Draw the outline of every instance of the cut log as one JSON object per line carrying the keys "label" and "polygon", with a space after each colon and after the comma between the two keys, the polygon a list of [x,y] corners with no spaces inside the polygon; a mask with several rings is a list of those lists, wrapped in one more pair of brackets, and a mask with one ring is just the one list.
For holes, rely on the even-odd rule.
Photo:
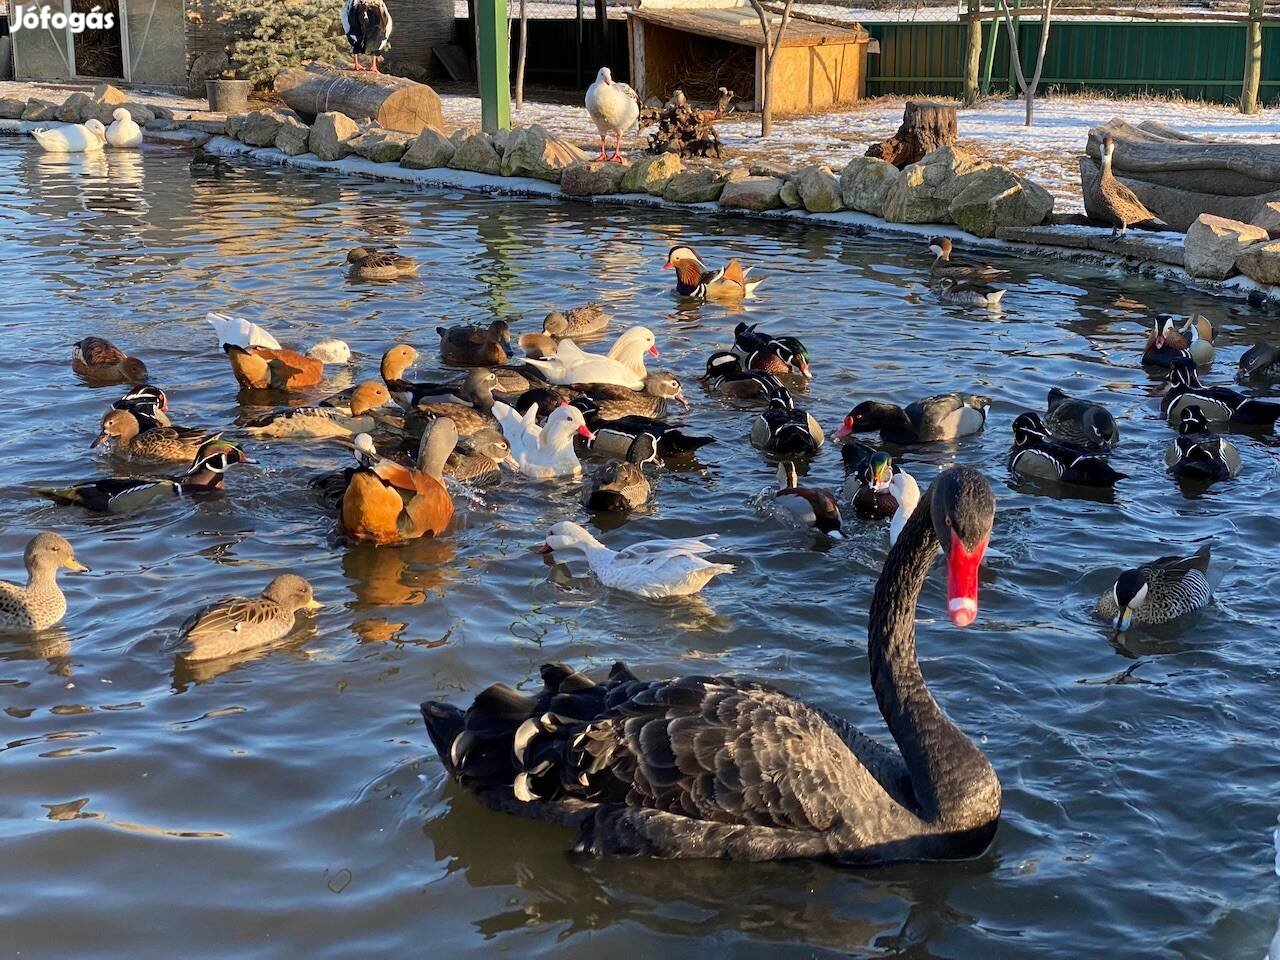
{"label": "cut log", "polygon": [[361,72],[341,71],[322,64],[309,64],[304,67],[286,69],[278,74],[274,83],[276,93],[310,124],[319,113],[337,111],[355,120],[374,120],[385,129],[401,131],[416,135],[429,125],[440,130],[443,121],[440,98],[429,86],[401,77]]}
{"label": "cut log", "polygon": [[902,123],[894,136],[880,144],[874,144],[866,150],[865,156],[883,159],[901,169],[920,160],[927,154],[939,148],[955,142],[958,138],[956,110],[954,106],[930,101],[913,101],[906,102]]}
{"label": "cut log", "polygon": [[1143,180],[1153,179],[1148,175],[1159,175],[1163,184],[1187,191],[1234,196],[1258,195],[1280,189],[1280,145],[1199,140],[1193,141],[1168,139],[1118,120],[1112,120],[1107,125],[1090,130],[1086,151],[1091,158],[1100,160],[1101,140],[1109,132],[1115,143],[1113,167],[1118,177],[1124,174]]}

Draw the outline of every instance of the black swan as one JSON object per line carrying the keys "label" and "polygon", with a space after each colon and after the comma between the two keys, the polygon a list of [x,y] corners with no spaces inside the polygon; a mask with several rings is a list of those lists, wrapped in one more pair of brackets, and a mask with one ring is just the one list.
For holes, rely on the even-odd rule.
{"label": "black swan", "polygon": [[467,711],[432,700],[420,706],[429,734],[448,773],[492,809],[579,828],[575,853],[745,860],[817,858],[857,864],[973,858],[989,847],[1001,812],[1001,787],[994,770],[975,744],[946,716],[927,689],[915,653],[916,602],[941,543],[947,551],[949,614],[962,627],[976,617],[978,573],[991,531],[995,502],[989,484],[975,470],[957,466],[938,476],[889,554],[872,598],[867,636],[871,686],[900,754],[840,719],[767,685],[745,679],[702,676],[642,682],[620,663],[600,685],[562,664],[542,667],[543,692],[528,697],[501,683],[482,692]]}

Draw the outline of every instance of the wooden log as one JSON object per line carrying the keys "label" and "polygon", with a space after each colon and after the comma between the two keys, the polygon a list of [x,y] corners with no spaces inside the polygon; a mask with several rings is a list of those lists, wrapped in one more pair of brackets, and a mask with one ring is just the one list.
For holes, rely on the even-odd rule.
{"label": "wooden log", "polygon": [[[964,102],[966,106],[973,106],[977,101],[979,89],[979,76],[983,38],[982,31],[982,22],[978,20],[971,20],[968,25],[967,47],[965,62],[964,91]],[[969,11],[973,13],[979,10],[980,0],[968,0]]]}
{"label": "wooden log", "polygon": [[1240,109],[1241,114],[1252,115],[1257,113],[1261,76],[1262,52],[1262,28],[1263,0],[1250,0],[1249,11],[1250,19],[1246,29],[1245,60]]}
{"label": "wooden log", "polygon": [[386,129],[416,134],[427,126],[442,127],[443,119],[440,98],[430,87],[405,78],[365,72],[342,71],[326,65],[309,64],[304,67],[287,69],[275,77],[275,91],[287,105],[309,122],[322,112],[337,111],[355,120],[374,120]]}
{"label": "wooden log", "polygon": [[958,137],[956,110],[954,106],[930,101],[913,101],[906,102],[902,124],[894,136],[880,144],[874,144],[866,150],[865,156],[883,159],[901,169],[921,159],[927,154],[943,146],[956,142]]}
{"label": "wooden log", "polygon": [[1112,164],[1116,174],[1144,180],[1153,175],[1185,174],[1177,182],[1184,189],[1213,194],[1247,195],[1244,191],[1257,194],[1280,190],[1280,144],[1264,144],[1217,141],[1181,141],[1156,138],[1151,132],[1137,128],[1118,120],[1112,120],[1107,125],[1090,130],[1086,152],[1093,159],[1100,160],[1101,139],[1110,132],[1116,146]]}

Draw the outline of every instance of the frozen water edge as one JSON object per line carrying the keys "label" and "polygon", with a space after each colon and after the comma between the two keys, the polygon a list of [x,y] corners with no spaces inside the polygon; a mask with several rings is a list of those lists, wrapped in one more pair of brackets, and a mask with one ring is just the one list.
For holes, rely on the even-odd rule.
{"label": "frozen water edge", "polygon": [[[911,240],[922,245],[929,237],[945,235],[968,247],[982,247],[1036,259],[1061,259],[1142,274],[1231,299],[1265,298],[1280,301],[1280,287],[1265,286],[1240,275],[1218,283],[1192,277],[1179,267],[1147,261],[1138,262],[1090,250],[976,238],[953,226],[933,224],[893,224],[867,214],[848,211],[821,214],[795,210],[756,212],[724,209],[714,203],[678,204],[644,194],[616,194],[588,197],[565,196],[556,184],[529,178],[493,176],[447,168],[414,170],[353,156],[337,161],[323,161],[311,154],[290,156],[272,147],[253,147],[225,137],[214,137],[202,149],[222,158],[239,158],[262,164],[341,173],[385,181],[402,182],[429,189],[450,188],[496,195],[545,197],[595,203],[643,205],[742,217],[803,220],[861,235]],[[1057,229],[1108,236],[1109,230],[1067,225]]]}

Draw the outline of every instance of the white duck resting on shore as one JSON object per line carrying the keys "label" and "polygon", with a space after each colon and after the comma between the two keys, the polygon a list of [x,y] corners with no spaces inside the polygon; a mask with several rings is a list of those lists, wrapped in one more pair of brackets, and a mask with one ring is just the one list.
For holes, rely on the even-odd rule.
{"label": "white duck resting on shore", "polygon": [[544,426],[538,427],[536,420],[538,409],[536,404],[531,405],[523,417],[509,405],[498,401],[493,404],[492,412],[511,448],[511,456],[522,474],[533,479],[547,479],[581,474],[582,468],[574,448],[574,435],[590,438],[592,434],[586,425],[581,412],[577,407],[563,405],[551,413]]}
{"label": "white duck resting on shore", "polygon": [[127,109],[118,107],[113,113],[113,122],[106,128],[105,135],[106,143],[114,148],[133,149],[140,147],[143,141],[143,134],[141,129]]}
{"label": "white duck resting on shore", "polygon": [[600,134],[601,150],[595,161],[606,160],[606,141],[611,136],[614,140],[614,151],[609,160],[620,163],[624,161],[620,148],[621,137],[638,123],[640,108],[639,97],[630,85],[612,80],[610,67],[602,67],[598,72],[595,82],[588,88],[585,99],[587,109]]}
{"label": "white duck resting on shore", "polygon": [[658,357],[654,334],[647,327],[633,327],[621,335],[606,357],[585,352],[571,339],[560,340],[555,355],[545,359],[522,358],[522,362],[537,369],[553,385],[568,385],[578,383],[611,384],[634,390],[642,389],[648,374],[644,360],[645,353]]}
{"label": "white duck resting on shore", "polygon": [[552,527],[540,552],[549,553],[578,550],[583,553],[592,572],[603,585],[650,599],[696,595],[713,577],[735,571],[732,565],[708,561],[702,556],[715,548],[705,541],[715,537],[647,541],[633,544],[619,551],[611,550],[576,523],[565,521]]}
{"label": "white duck resting on shore", "polygon": [[39,128],[32,131],[32,135],[46,152],[57,153],[75,153],[100,151],[104,148],[106,129],[98,119],[91,119],[83,124],[69,124],[49,129]]}

